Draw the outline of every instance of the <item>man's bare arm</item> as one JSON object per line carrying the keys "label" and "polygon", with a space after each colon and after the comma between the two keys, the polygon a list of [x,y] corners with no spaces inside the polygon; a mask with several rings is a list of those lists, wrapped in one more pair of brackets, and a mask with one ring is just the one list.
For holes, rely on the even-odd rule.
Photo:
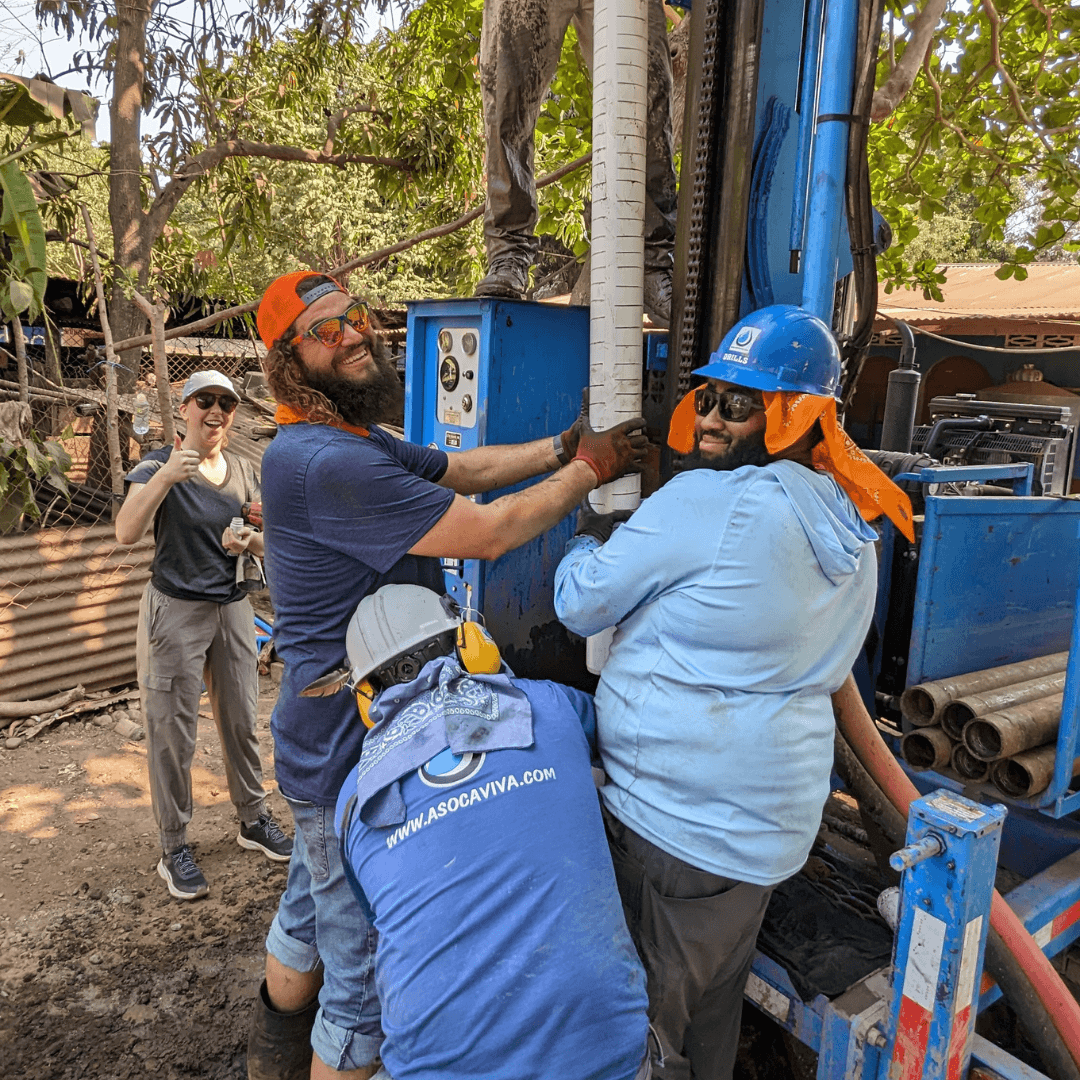
{"label": "man's bare arm", "polygon": [[505,487],[559,468],[559,463],[554,452],[552,439],[547,437],[532,442],[510,445],[486,446],[448,455],[449,460],[446,472],[438,483],[462,495],[482,493]]}
{"label": "man's bare arm", "polygon": [[487,504],[477,504],[459,494],[439,521],[409,550],[415,555],[454,558],[494,559],[526,543],[554,526],[573,510],[587,494],[597,486],[597,475],[585,461],[576,460],[549,478],[523,491],[509,494]]}

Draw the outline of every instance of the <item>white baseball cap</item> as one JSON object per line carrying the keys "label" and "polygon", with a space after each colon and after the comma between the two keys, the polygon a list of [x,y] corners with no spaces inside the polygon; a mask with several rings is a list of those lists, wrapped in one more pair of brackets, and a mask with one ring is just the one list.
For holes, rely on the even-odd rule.
{"label": "white baseball cap", "polygon": [[195,394],[203,390],[211,388],[217,388],[225,391],[239,402],[241,398],[230,379],[217,370],[204,370],[193,373],[185,383],[182,394],[182,402],[186,402]]}

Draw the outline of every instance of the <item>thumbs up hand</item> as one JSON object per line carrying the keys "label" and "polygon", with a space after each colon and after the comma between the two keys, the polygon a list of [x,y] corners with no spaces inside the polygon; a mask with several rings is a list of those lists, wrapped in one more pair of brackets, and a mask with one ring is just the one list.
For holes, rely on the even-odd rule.
{"label": "thumbs up hand", "polygon": [[174,446],[169,458],[160,470],[160,475],[170,486],[188,480],[196,474],[200,461],[200,457],[197,451],[184,449],[181,438],[178,433],[175,437]]}

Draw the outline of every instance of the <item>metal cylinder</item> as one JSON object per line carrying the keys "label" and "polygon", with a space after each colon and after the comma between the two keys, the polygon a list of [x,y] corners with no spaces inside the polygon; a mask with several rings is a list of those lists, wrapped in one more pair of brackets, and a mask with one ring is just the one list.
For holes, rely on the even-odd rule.
{"label": "metal cylinder", "polygon": [[1056,746],[1051,744],[1021,753],[1011,758],[1001,759],[993,764],[991,772],[993,783],[1005,795],[1012,798],[1026,798],[1037,794],[1048,787],[1052,778],[1056,757]]}
{"label": "metal cylinder", "polygon": [[975,757],[963,743],[956,743],[952,751],[951,766],[958,776],[966,780],[976,782],[988,779],[991,768],[990,763]]}
{"label": "metal cylinder", "polygon": [[[1035,678],[979,693],[967,694],[952,701],[943,708],[941,715],[941,726],[953,739],[961,740],[967,723],[972,719],[1052,696],[1064,690],[1065,671]],[[1048,740],[1042,739],[1037,743],[1028,745],[1038,745]],[[1010,752],[999,756],[1009,756]]]}
{"label": "metal cylinder", "polygon": [[963,741],[974,756],[983,760],[992,761],[1011,756],[1055,740],[1062,710],[1063,694],[1059,693],[971,719],[963,729]]}
{"label": "metal cylinder", "polygon": [[940,724],[942,711],[949,702],[969,694],[981,693],[1012,684],[1064,671],[1068,662],[1068,652],[1066,651],[1011,664],[924,683],[907,688],[902,695],[900,706],[906,720],[917,726]]}
{"label": "metal cylinder", "polygon": [[953,743],[940,727],[924,727],[913,730],[901,738],[901,753],[907,763],[916,771],[941,768],[949,765],[953,749]]}
{"label": "metal cylinder", "polygon": [[889,373],[880,444],[881,451],[894,451],[910,453],[921,375],[918,370],[907,368],[897,368]]}

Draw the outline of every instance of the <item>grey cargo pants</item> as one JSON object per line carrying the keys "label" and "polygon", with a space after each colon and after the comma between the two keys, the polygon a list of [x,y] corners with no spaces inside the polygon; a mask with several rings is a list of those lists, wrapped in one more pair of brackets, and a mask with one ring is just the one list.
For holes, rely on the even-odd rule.
{"label": "grey cargo pants", "polygon": [[[480,55],[480,71],[486,143],[487,197],[484,225],[489,267],[500,256],[519,254],[532,261],[539,244],[533,233],[538,217],[534,170],[534,130],[545,97],[557,68],[564,36],[573,21],[584,58],[591,70],[593,43],[593,0],[485,0]],[[649,19],[646,153],[645,270],[671,270],[677,205],[670,109],[672,72],[662,0],[649,0]]]}
{"label": "grey cargo pants", "polygon": [[773,889],[704,872],[663,851],[617,820],[605,807],[604,820],[627,924],[646,971],[650,1020],[663,1052],[663,1065],[653,1062],[653,1077],[661,1080],[731,1080],[739,1040],[743,995],[754,953],[756,938]]}
{"label": "grey cargo pants", "polygon": [[256,823],[265,803],[256,721],[258,689],[257,659],[252,609],[247,598],[230,604],[182,600],[169,597],[148,584],[141,600],[136,649],[147,735],[147,757],[152,804],[163,851],[171,852],[186,843],[186,828],[192,816],[191,766],[195,748],[200,698],[204,681],[221,743],[230,797],[243,823]]}

